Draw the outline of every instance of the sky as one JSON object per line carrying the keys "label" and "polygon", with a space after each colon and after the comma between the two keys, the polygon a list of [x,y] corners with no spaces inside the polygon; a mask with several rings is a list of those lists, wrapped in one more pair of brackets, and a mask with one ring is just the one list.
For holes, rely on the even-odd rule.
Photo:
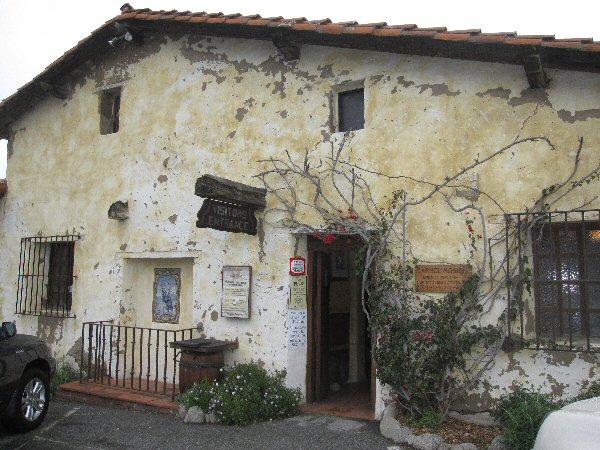
{"label": "sky", "polygon": [[[383,0],[356,1],[318,0],[289,1],[253,0],[133,0],[129,4],[136,8],[149,8],[156,10],[200,11],[251,14],[259,14],[263,17],[282,16],[286,18],[305,17],[310,20],[329,18],[335,22],[355,20],[362,23],[386,22],[390,25],[412,23],[422,27],[435,27],[446,26],[449,30],[480,29],[484,32],[517,32],[522,35],[539,34],[554,35],[558,38],[593,38],[600,42],[600,0],[582,0],[575,2],[543,2],[539,0],[505,0],[501,2],[486,0],[423,0],[419,1]],[[120,13],[120,7],[126,0],[0,0],[0,99],[6,98],[41,72],[50,64],[105,22]],[[0,178],[6,177],[6,141],[0,139]]]}

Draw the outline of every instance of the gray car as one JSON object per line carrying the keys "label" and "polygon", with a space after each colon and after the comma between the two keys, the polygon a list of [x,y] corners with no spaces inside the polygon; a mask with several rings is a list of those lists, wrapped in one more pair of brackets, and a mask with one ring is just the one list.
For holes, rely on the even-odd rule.
{"label": "gray car", "polygon": [[48,345],[41,339],[34,336],[18,334],[14,322],[3,322],[0,337],[0,419],[3,425],[10,430],[20,432],[28,431],[36,427],[43,421],[48,409],[50,397],[49,384],[56,370],[56,361],[51,355]]}

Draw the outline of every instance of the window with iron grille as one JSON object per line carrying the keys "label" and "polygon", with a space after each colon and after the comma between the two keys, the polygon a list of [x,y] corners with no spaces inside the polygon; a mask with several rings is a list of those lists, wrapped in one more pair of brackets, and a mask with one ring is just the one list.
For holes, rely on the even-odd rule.
{"label": "window with iron grille", "polygon": [[43,315],[59,317],[74,317],[71,312],[72,306],[72,295],[75,243],[80,237],[71,235],[63,236],[35,237],[22,238],[21,243],[17,291],[16,313],[28,315]]}
{"label": "window with iron grille", "polygon": [[530,285],[532,289],[536,341],[538,347],[548,345],[571,350],[591,350],[600,341],[600,326],[600,211],[562,212],[520,216],[519,223],[529,224],[531,243],[530,252],[519,245],[519,265],[522,271],[529,261],[527,254],[532,254],[531,280]]}

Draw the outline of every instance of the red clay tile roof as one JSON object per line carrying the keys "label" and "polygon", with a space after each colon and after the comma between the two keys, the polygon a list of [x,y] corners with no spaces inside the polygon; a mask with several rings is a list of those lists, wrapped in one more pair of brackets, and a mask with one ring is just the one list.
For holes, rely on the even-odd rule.
{"label": "red clay tile roof", "polygon": [[4,196],[8,190],[8,186],[7,181],[6,179],[0,179],[0,198]]}
{"label": "red clay tile roof", "polygon": [[[271,39],[282,36],[298,44],[321,45],[399,53],[514,64],[522,64],[524,56],[539,54],[545,67],[596,72],[600,72],[600,43],[589,38],[571,39],[556,39],[552,36],[521,36],[514,33],[483,33],[479,30],[448,30],[444,27],[434,28],[419,28],[415,24],[389,25],[385,22],[366,24],[351,22],[332,23],[331,19],[309,20],[303,17],[290,19],[279,17],[263,18],[259,15],[250,15],[178,11],[152,11],[148,9],[133,9],[128,3],[121,8],[122,13],[107,22],[49,66],[38,76],[0,104],[0,138],[7,138],[9,123],[26,110],[39,98],[46,94],[47,86],[60,82],[62,77],[84,62],[95,58],[110,49],[106,41],[119,34],[113,24],[122,23],[141,32],[183,32],[257,39]],[[45,84],[46,89],[40,88],[40,83]]]}

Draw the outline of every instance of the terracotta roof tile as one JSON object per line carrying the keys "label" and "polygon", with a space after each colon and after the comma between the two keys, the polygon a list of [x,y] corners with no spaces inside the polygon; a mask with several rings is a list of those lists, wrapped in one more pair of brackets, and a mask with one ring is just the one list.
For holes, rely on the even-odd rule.
{"label": "terracotta roof tile", "polygon": [[594,43],[584,44],[582,45],[581,49],[582,51],[591,52],[599,52],[600,54],[600,42],[592,42]]}
{"label": "terracotta roof tile", "polygon": [[355,26],[353,27],[344,27],[343,32],[343,33],[348,34],[356,34],[363,35],[367,34],[372,35],[374,30],[376,29],[376,27],[370,26]]}
{"label": "terracotta roof tile", "polygon": [[208,17],[205,15],[203,16],[192,16],[189,21],[191,23],[204,23],[207,21]]}
{"label": "terracotta roof tile", "polygon": [[548,41],[542,42],[541,46],[544,47],[558,48],[569,49],[579,49],[582,45],[581,41],[573,40],[575,41],[569,40],[556,40],[554,41]]}
{"label": "terracotta roof tile", "polygon": [[162,16],[162,14],[151,14],[145,19],[148,20],[159,20]]}
{"label": "terracotta roof tile", "polygon": [[419,37],[428,38],[433,38],[438,34],[437,32],[433,30],[417,29],[410,29],[406,30],[402,30],[401,36],[406,36]]}
{"label": "terracotta roof tile", "polygon": [[227,18],[223,17],[207,17],[206,22],[206,23],[217,24],[224,23]]}
{"label": "terracotta roof tile", "polygon": [[458,33],[449,32],[445,33],[438,33],[435,37],[434,35],[434,39],[438,40],[453,41],[468,41],[470,37],[470,35],[466,33]]}
{"label": "terracotta roof tile", "polygon": [[[130,12],[119,15],[120,19],[121,20],[126,20],[134,17],[139,14],[136,12]],[[110,19],[110,20],[106,22],[111,22],[115,19]]]}
{"label": "terracotta roof tile", "polygon": [[563,42],[568,42],[577,41],[583,43],[589,43],[593,42],[593,39],[588,37],[589,38],[566,38],[556,39],[556,41]]}
{"label": "terracotta roof tile", "polygon": [[281,22],[289,22],[298,23],[307,22],[307,19],[304,17],[298,17],[300,18],[282,19]]}
{"label": "terracotta roof tile", "polygon": [[320,25],[317,29],[318,33],[331,34],[342,34],[344,30],[345,26],[340,24],[328,24],[326,25]]}
{"label": "terracotta roof tile", "polygon": [[484,34],[474,35],[470,37],[470,42],[477,43],[504,43],[505,39],[507,38],[507,34],[488,34]]}
{"label": "terracotta roof tile", "polygon": [[274,28],[292,28],[294,24],[293,22],[276,21],[272,21],[267,24],[267,27]]}
{"label": "terracotta roof tile", "polygon": [[242,16],[241,15],[234,18],[230,18],[226,19],[225,23],[228,24],[232,25],[239,24],[245,24],[250,20],[252,20],[260,18],[260,15]]}
{"label": "terracotta roof tile", "polygon": [[220,13],[219,14],[221,15],[214,17],[210,17],[210,14],[206,22],[209,23],[215,24],[224,23],[228,20],[239,18],[239,17],[243,17],[240,13],[236,14],[224,15]]}
{"label": "terracotta roof tile", "polygon": [[293,24],[292,29],[300,31],[316,31],[319,25],[318,24],[308,23],[305,23],[301,24]]}
{"label": "terracotta roof tile", "polygon": [[259,26],[267,26],[272,22],[277,21],[282,19],[282,17],[275,17],[271,18],[261,18],[249,20],[246,25]]}
{"label": "terracotta roof tile", "polygon": [[374,35],[380,37],[398,37],[402,35],[403,29],[401,28],[393,28],[388,27],[384,28],[376,29],[373,32]]}
{"label": "terracotta roof tile", "polygon": [[543,40],[542,38],[528,37],[530,38],[521,37],[515,38],[511,37],[504,39],[504,43],[510,45],[519,45],[534,46],[538,46],[542,44]]}

